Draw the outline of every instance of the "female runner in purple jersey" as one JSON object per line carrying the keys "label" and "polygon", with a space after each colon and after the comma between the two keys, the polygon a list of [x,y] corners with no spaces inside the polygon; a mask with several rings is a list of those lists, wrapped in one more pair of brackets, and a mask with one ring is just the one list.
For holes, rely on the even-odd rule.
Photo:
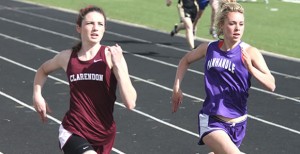
{"label": "female runner in purple jersey", "polygon": [[248,91],[251,85],[250,81],[252,76],[260,82],[264,87],[270,91],[275,91],[275,80],[270,71],[262,55],[257,48],[251,46],[241,41],[244,30],[244,10],[242,6],[235,1],[226,0],[221,2],[216,21],[216,25],[218,37],[223,37],[223,39],[208,43],[202,43],[195,49],[185,55],[180,61],[177,71],[174,83],[172,99],[172,111],[176,112],[182,102],[183,96],[180,86],[186,72],[190,64],[205,57],[205,76],[204,76],[206,96],[203,106],[199,113],[199,145],[206,144],[215,154],[240,154],[239,147],[245,135],[247,118],[247,105]]}
{"label": "female runner in purple jersey", "polygon": [[105,46],[100,43],[105,32],[106,20],[106,16],[101,8],[94,6],[89,6],[81,9],[78,16],[76,30],[80,35],[81,41],[71,49],[65,50],[59,53],[51,59],[42,64],[36,73],[33,88],[33,104],[40,117],[44,123],[47,119],[46,114],[51,111],[49,107],[42,95],[42,89],[48,75],[52,72],[59,69],[63,69],[66,73],[69,80],[70,90],[70,107],[68,111],[65,115],[59,130],[59,139],[61,149],[67,154],[91,154],[98,153],[109,154],[112,148],[114,142],[116,130],[115,123],[113,117],[113,109],[116,98],[116,87],[118,84],[120,94],[122,101],[129,110],[135,108],[137,95],[135,89],[130,80],[127,65],[123,55],[120,45],[109,46]]}

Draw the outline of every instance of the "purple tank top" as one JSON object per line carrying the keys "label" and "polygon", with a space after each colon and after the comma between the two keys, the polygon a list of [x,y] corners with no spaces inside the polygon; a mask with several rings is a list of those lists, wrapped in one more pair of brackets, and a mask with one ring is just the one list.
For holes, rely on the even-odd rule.
{"label": "purple tank top", "polygon": [[245,48],[250,45],[242,42],[230,51],[226,52],[220,50],[219,45],[220,41],[210,42],[207,51],[205,65],[205,90],[207,95],[202,108],[201,112],[210,115],[219,115],[230,118],[235,118],[247,114],[247,105],[248,91],[251,85],[250,81],[251,79],[251,75],[243,64],[242,59],[241,47]]}
{"label": "purple tank top", "polygon": [[66,71],[69,82],[70,92],[70,106],[69,110],[66,114],[62,122],[64,128],[69,131],[85,138],[93,145],[97,146],[102,145],[114,138],[116,129],[114,120],[113,115],[114,104],[116,99],[116,91],[117,81],[113,73],[107,64],[105,54],[105,46],[101,46],[101,47],[95,57],[88,61],[82,61],[78,59],[77,52],[73,51],[70,57],[69,63]]}

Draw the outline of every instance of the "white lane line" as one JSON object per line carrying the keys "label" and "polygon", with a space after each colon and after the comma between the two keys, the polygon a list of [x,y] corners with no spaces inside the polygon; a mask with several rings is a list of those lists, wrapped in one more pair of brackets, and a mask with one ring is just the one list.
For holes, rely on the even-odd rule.
{"label": "white lane line", "polygon": [[[149,118],[160,123],[168,126],[178,130],[194,136],[198,137],[200,136],[196,133],[193,133],[193,132],[182,128],[173,124],[166,122],[155,117],[151,115],[141,111],[135,109],[131,110],[139,114]],[[126,108],[125,105],[121,104],[123,103],[116,102],[117,105],[118,103],[118,105],[123,107]]]}
{"label": "white lane line", "polygon": [[[141,111],[134,109],[133,110],[133,111],[139,114],[149,118],[153,120],[168,126],[173,128],[191,135],[195,136],[199,138],[199,136],[197,133],[193,133],[193,132],[187,130],[180,127],[164,121],[157,118]],[[296,130],[280,125],[264,120],[250,115],[248,115],[249,117],[267,124],[284,129],[294,133],[300,134],[300,132]],[[0,58],[8,60],[13,63],[23,67],[26,68],[30,68],[26,66],[8,59],[1,56],[0,57]],[[126,154],[117,149],[113,148],[114,149],[111,149],[117,153],[122,154]],[[126,108],[124,104],[118,102],[114,102],[118,105],[124,107],[122,108]],[[35,111],[33,107],[29,106],[28,105],[24,103],[24,106],[29,107],[33,110]],[[61,81],[60,79],[58,80],[54,77],[52,76],[48,76],[54,80]],[[162,88],[171,91],[173,90],[166,87]],[[51,116],[47,115],[47,117],[53,120],[56,118],[51,118]],[[62,83],[68,84],[68,82],[64,81]],[[140,78],[136,78],[134,79],[141,80],[141,78]],[[147,82],[151,83],[152,82],[146,81],[143,82]],[[29,70],[35,70],[31,68],[31,69]],[[2,94],[1,90],[0,93],[1,94]],[[61,123],[60,120],[59,123]],[[36,70],[35,71],[36,73]]]}
{"label": "white lane line", "polygon": [[[75,37],[64,34],[50,30],[49,30],[42,28],[34,26],[19,22],[8,19],[1,17],[0,16],[0,20],[1,20],[15,24],[26,27],[34,29],[48,33],[55,35],[62,36],[60,37],[68,38],[74,40],[79,41],[79,39]],[[127,36],[120,34],[112,32],[106,31],[106,33],[111,33],[109,34],[117,36],[134,40],[142,42],[151,43],[151,42],[145,40],[139,39],[133,37]],[[288,78],[299,80],[300,80],[300,77],[278,72],[274,71],[270,71],[274,74]],[[183,50],[178,48],[164,45],[163,46],[162,44],[158,46],[162,46],[167,48],[171,48],[175,50]],[[142,57],[142,58],[157,62],[158,60],[151,58],[150,58],[143,56],[136,56],[138,57]],[[190,69],[187,71],[189,71],[203,75],[205,73],[200,73],[194,70]],[[159,62],[165,65],[168,64],[169,66],[173,65],[173,67],[177,67],[177,65],[171,64],[164,62],[165,63]],[[59,21],[57,18],[55,21]],[[69,23],[65,21],[64,21],[64,23]],[[135,54],[133,55],[138,55],[136,54]],[[52,19],[51,17],[50,19]],[[73,25],[75,25],[74,23]],[[187,51],[186,49],[185,51]],[[128,53],[130,53],[129,51]]]}
{"label": "white lane line", "polygon": [[[53,53],[57,53],[59,52],[51,49],[45,48],[44,47],[40,48],[42,46],[39,46],[35,44],[25,41],[15,38],[0,33],[0,36],[4,36],[3,37],[11,39],[19,42],[24,43],[26,42],[26,44],[34,47],[39,48],[44,50],[49,51]],[[172,89],[155,83],[153,82],[148,81],[138,77],[130,75],[131,78],[137,79],[144,82],[161,88],[172,92]],[[197,97],[184,93],[184,96],[201,101],[203,102],[203,99]],[[298,102],[300,102],[300,100],[297,100],[293,98],[288,97],[278,94],[276,95],[282,97]],[[255,116],[249,115],[250,119],[251,118]],[[274,93],[268,92],[269,94],[273,94]],[[261,122],[266,121],[262,119]],[[1,56],[2,58],[3,60],[3,58],[8,59],[6,58]],[[278,125],[274,123],[274,127],[276,125]],[[22,64],[19,65],[22,66]],[[139,54],[138,56],[140,56]],[[146,58],[148,58],[147,56]]]}
{"label": "white lane line", "polygon": [[[169,126],[173,128],[184,132],[195,136],[199,137],[198,134],[192,132],[177,126],[167,122],[162,121],[157,118],[146,113],[138,110],[133,110],[136,112],[144,116],[146,116],[160,123],[167,124],[167,126]],[[300,134],[300,131],[295,130],[275,123],[267,121],[268,122],[267,123],[265,122],[266,120],[261,119],[253,116],[252,115],[248,115],[249,117],[255,120],[257,120],[263,123],[268,124],[276,127],[281,126],[278,128],[281,128],[294,133]],[[130,76],[137,80],[139,80],[152,85],[159,87],[168,91],[172,92],[172,89],[155,83],[148,81],[138,77],[132,76]],[[2,56],[0,56],[0,59],[2,59],[6,61],[14,64],[29,70],[36,72],[36,70],[22,64],[9,59]],[[63,83],[68,85],[68,82],[65,81],[57,78],[53,76],[49,75],[48,77],[52,79]],[[202,101],[204,101],[203,100],[197,97],[189,95],[184,93],[184,96]],[[117,105],[124,106],[120,103],[117,103]],[[141,114],[142,113],[144,114]]]}
{"label": "white lane line", "polygon": [[[0,20],[1,20],[15,24],[26,27],[41,31],[55,35],[57,35],[66,38],[74,40],[79,41],[79,39],[75,37],[57,32],[34,26],[19,22],[8,19],[1,17],[0,16]],[[106,33],[111,33],[109,34],[117,36],[130,39],[135,40],[140,42],[151,43],[151,42],[145,40],[139,39],[133,37],[127,36],[120,34],[112,32],[106,31]],[[288,78],[297,79],[295,80],[300,80],[300,77],[278,72],[274,71],[270,71],[274,74]],[[183,50],[178,48],[164,45],[159,45],[162,46],[163,46],[167,48],[171,48],[175,50]],[[142,57],[145,59],[152,60],[150,61],[155,61],[155,59],[146,57],[144,56],[139,56]],[[173,65],[173,67],[176,66],[177,68],[177,65],[170,64],[170,65],[169,66]],[[195,73],[195,70],[190,70],[192,69],[188,70]],[[68,23],[71,24],[70,22],[63,21],[64,23]],[[57,19],[53,21],[61,21]],[[165,62],[161,64],[169,64]],[[204,73],[200,72],[202,73],[197,73],[203,75]],[[75,26],[75,24],[72,24],[73,25]],[[185,50],[185,51],[189,52],[186,50]],[[138,54],[133,54],[136,55]],[[52,19],[51,17],[50,19]],[[129,51],[128,53],[130,53]],[[137,57],[139,57],[138,55]]]}
{"label": "white lane line", "polygon": [[[272,95],[277,96],[283,97],[282,98],[298,102],[300,102],[300,100],[283,95],[272,92],[272,93],[263,89],[258,88],[251,86],[252,89]],[[50,33],[71,39],[75,40],[79,40],[78,38],[71,36],[48,30],[41,28],[29,25],[28,26],[31,28]],[[134,55],[134,56],[149,60],[155,62],[169,66],[176,68],[177,68],[177,65],[172,64],[162,61],[144,56],[130,53],[131,52],[123,51],[125,52]],[[47,48],[25,41],[21,40],[17,38],[13,37],[0,33],[0,35],[6,38],[8,38],[25,44],[30,45],[32,44],[32,46],[46,50],[48,50]],[[11,20],[0,17],[0,20],[4,19],[5,21],[12,22],[19,25],[25,26],[27,27],[27,24],[22,23],[18,22],[15,22]],[[189,69],[188,70],[188,71],[202,75],[204,75],[204,73],[195,70]],[[52,50],[50,48],[50,52],[58,53],[58,51]],[[292,77],[295,79],[299,79],[300,81],[300,77]]]}
{"label": "white lane line", "polygon": [[[31,110],[36,112],[36,109],[35,111],[34,107],[31,106],[13,97],[1,91],[0,90],[0,94],[5,97],[23,106],[30,109]],[[47,118],[51,119],[52,120],[58,124],[61,124],[61,121],[47,114]]]}
{"label": "white lane line", "polygon": [[300,80],[300,76],[296,76],[290,75],[287,74],[274,71],[271,71],[272,74],[275,74],[279,76],[284,76],[282,77],[293,79]]}
{"label": "white lane line", "polygon": [[[146,43],[154,44],[158,46],[175,50],[183,52],[189,52],[189,50],[187,50],[179,48],[172,46],[162,44],[158,43],[153,43],[153,42],[138,38],[120,34],[109,31],[106,31],[106,33],[107,33],[121,37],[130,39]],[[75,24],[71,22],[66,21],[42,15],[28,12],[16,9],[9,7],[4,6],[4,8],[10,10],[24,14],[25,14],[37,17],[42,18],[49,20],[70,25],[75,26]],[[298,58],[291,57],[274,53],[268,51],[262,50],[260,50],[263,54],[274,57],[283,59],[290,60],[296,62],[300,62],[300,59]],[[130,26],[134,27],[138,27],[157,32],[163,33],[163,32],[151,29],[147,27],[137,26],[130,23],[128,23],[121,21],[110,19],[109,20],[116,23]],[[58,10],[75,14],[77,14],[77,12],[72,10],[56,8],[57,7],[50,7],[52,8]],[[198,40],[206,42],[213,41],[211,40],[210,40],[202,38],[197,38]],[[49,7],[50,6],[43,6],[45,7]]]}
{"label": "white lane line", "polygon": [[[21,105],[27,108],[28,108],[33,111],[36,112],[35,108],[34,110],[34,107],[31,106],[11,96],[1,91],[0,90],[0,95],[1,95]],[[61,121],[47,114],[47,118],[48,118],[52,120],[58,124],[61,124]],[[125,153],[115,148],[112,148],[112,152],[113,151],[119,154],[125,154]],[[1,154],[1,151],[0,153]]]}
{"label": "white lane line", "polygon": [[79,40],[79,39],[72,36],[67,35],[57,32],[50,30],[49,30],[42,28],[30,25],[24,23],[11,20],[6,18],[0,17],[0,20],[12,23],[18,25],[33,29],[34,29],[44,32],[60,36],[66,38],[72,39],[75,40]]}
{"label": "white lane line", "polygon": [[[137,113],[152,119],[153,120],[171,127],[184,132],[186,133],[191,134],[198,137],[198,134],[192,132],[185,129],[184,129],[172,124],[159,119],[144,112],[134,109],[133,111]],[[7,58],[0,56],[0,59],[4,60],[8,62],[21,67],[31,71],[36,72],[37,70],[22,64]],[[70,84],[68,82],[55,77],[51,75],[48,75],[49,78],[62,83],[68,85]],[[120,106],[125,108],[125,107],[122,103],[116,102],[116,104]],[[146,81],[146,80],[136,77],[133,79],[137,79],[142,81]],[[158,84],[153,84],[152,82],[152,85],[156,85]],[[166,86],[165,89],[168,89],[170,91]],[[187,96],[189,96],[188,94]]]}
{"label": "white lane line", "polygon": [[[257,88],[253,86],[249,87],[254,90],[262,92],[268,94],[282,98],[286,99],[300,103],[300,100],[295,98],[290,97],[280,94],[276,94],[278,93],[268,91],[263,89]],[[144,55],[133,54],[129,52],[124,51],[127,53],[140,58],[155,62],[165,65],[172,67],[177,68],[177,65],[171,64],[160,60],[149,58],[151,57],[142,56]],[[202,72],[197,71],[192,69],[188,69],[188,71],[198,74],[203,75],[205,74]],[[293,77],[294,79],[297,78],[300,80],[300,78],[298,77]]]}
{"label": "white lane line", "polygon": [[[189,52],[189,50],[187,50],[179,48],[172,46],[162,44],[158,43],[153,43],[153,42],[138,38],[120,34],[109,31],[106,31],[106,32],[117,36],[134,40],[147,43],[154,44],[161,47],[172,49],[183,52]],[[66,21],[42,15],[28,12],[13,8],[4,6],[2,6],[6,9],[25,14],[37,17],[62,23],[75,26],[75,24],[71,22]],[[300,58],[296,58],[283,55],[271,52],[270,51],[260,50],[263,54],[273,57],[284,59],[296,62],[300,62]],[[136,25],[131,23],[126,22],[112,19],[107,19],[110,20],[112,22],[119,24],[125,25],[133,27],[137,27],[153,31],[163,33],[165,32],[163,32],[140,25]],[[29,3],[41,6],[58,10],[66,12],[75,14],[75,16],[78,12],[73,10],[61,8],[54,7],[48,6],[43,5],[35,3],[27,2],[22,1],[22,3]],[[201,41],[206,42],[212,41],[213,40],[201,38],[196,38],[196,39]],[[21,1],[16,0],[19,2]]]}
{"label": "white lane line", "polygon": [[[58,51],[57,51],[40,46],[36,44],[35,44],[16,38],[0,33],[0,36],[11,39],[18,42],[38,48],[49,51],[50,52],[54,53],[58,53]],[[252,89],[265,93],[276,96],[282,98],[286,99],[300,103],[300,100],[295,98],[290,97],[283,95],[272,92],[267,91],[262,89],[251,86],[251,90]],[[177,68],[177,65],[172,64],[159,60],[155,59],[140,55],[136,54],[133,54],[129,52],[125,51],[124,52],[140,58],[155,62],[172,67]],[[205,74],[203,73],[192,69],[188,69],[188,71],[198,74],[203,75]],[[70,38],[75,40],[79,40],[76,38],[71,36],[67,36]],[[298,77],[294,77],[292,78],[296,78]],[[202,98],[201,101],[203,100]],[[1,16],[0,18],[1,20]],[[51,32],[50,30],[49,32]],[[63,36],[65,36],[64,34]]]}

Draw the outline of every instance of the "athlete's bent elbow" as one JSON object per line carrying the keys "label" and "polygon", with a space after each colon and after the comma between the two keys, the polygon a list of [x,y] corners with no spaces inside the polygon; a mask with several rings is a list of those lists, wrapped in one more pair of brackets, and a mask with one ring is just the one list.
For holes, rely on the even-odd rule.
{"label": "athlete's bent elbow", "polygon": [[127,102],[125,106],[126,106],[127,109],[132,110],[134,109],[136,105],[135,101],[131,101],[133,102]]}
{"label": "athlete's bent elbow", "polygon": [[272,92],[274,92],[276,88],[276,87],[275,83],[272,87],[271,86],[269,90]]}
{"label": "athlete's bent elbow", "polygon": [[274,92],[276,88],[276,84],[275,79],[272,75],[272,78],[269,80],[270,82],[266,84],[266,87],[269,91]]}
{"label": "athlete's bent elbow", "polygon": [[273,82],[270,88],[270,91],[274,92],[276,88],[275,79],[273,76]]}
{"label": "athlete's bent elbow", "polygon": [[272,92],[274,92],[276,88],[276,84],[275,83],[271,83],[273,84],[266,85],[266,89]]}

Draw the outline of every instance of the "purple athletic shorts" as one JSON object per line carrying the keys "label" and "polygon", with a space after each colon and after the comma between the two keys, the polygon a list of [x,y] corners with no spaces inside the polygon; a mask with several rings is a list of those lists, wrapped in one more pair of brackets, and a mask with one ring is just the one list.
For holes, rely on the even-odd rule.
{"label": "purple athletic shorts", "polygon": [[238,147],[241,145],[242,141],[245,136],[246,129],[247,119],[241,122],[237,123],[230,123],[224,122],[219,119],[215,116],[209,116],[205,114],[201,114],[201,112],[198,117],[198,128],[200,139],[198,144],[200,145],[204,145],[203,138],[206,135],[216,130],[222,130],[226,132],[229,136],[235,145]]}
{"label": "purple athletic shorts", "polygon": [[200,10],[204,10],[207,6],[209,4],[209,0],[197,0],[198,5]]}

